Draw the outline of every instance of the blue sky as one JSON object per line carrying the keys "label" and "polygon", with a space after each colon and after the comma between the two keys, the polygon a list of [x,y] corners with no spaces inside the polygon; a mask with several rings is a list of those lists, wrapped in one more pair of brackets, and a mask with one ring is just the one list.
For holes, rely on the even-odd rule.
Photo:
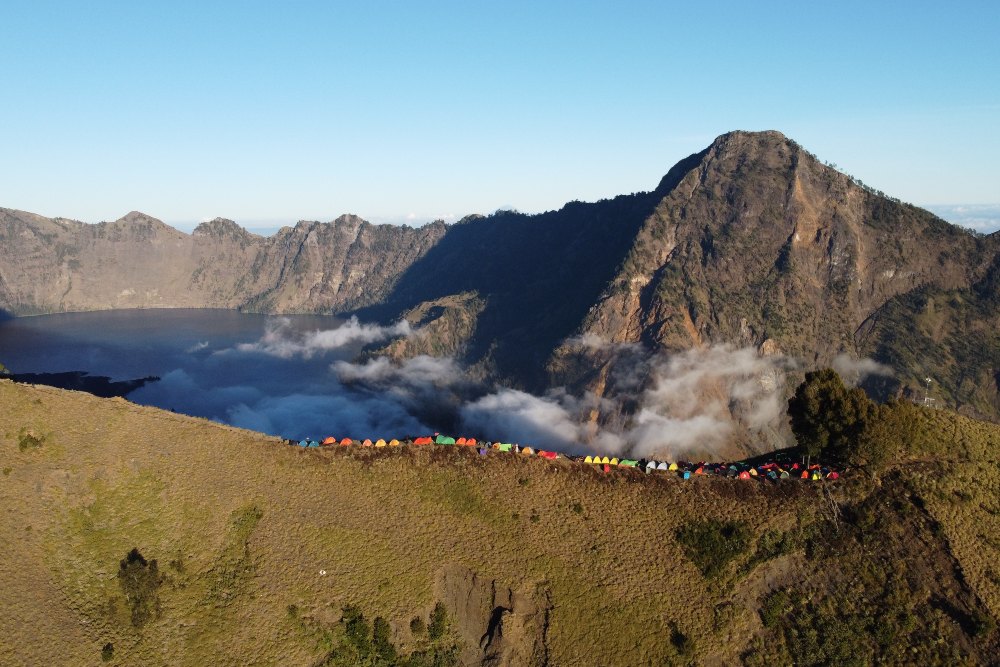
{"label": "blue sky", "polygon": [[114,219],[136,208],[183,228],[219,215],[253,228],[354,212],[370,220],[417,223],[510,207],[529,212],[553,209],[572,199],[589,200],[652,188],[672,164],[732,129],[777,129],[876,188],[913,203],[974,211],[979,229],[1000,227],[1000,2],[675,3],[659,2],[163,2],[56,2],[7,0],[0,7],[0,206],[91,221]]}

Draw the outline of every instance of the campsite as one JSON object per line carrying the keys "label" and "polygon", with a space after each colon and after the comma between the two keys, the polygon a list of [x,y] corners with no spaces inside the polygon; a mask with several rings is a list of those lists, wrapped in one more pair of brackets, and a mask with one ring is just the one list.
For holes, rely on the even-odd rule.
{"label": "campsite", "polygon": [[776,482],[780,480],[833,481],[840,478],[841,473],[827,466],[792,461],[789,452],[775,452],[772,456],[758,457],[766,460],[755,462],[695,462],[621,458],[605,455],[568,455],[513,443],[482,441],[471,438],[435,434],[423,436],[370,440],[357,440],[327,436],[321,442],[309,437],[299,441],[285,440],[286,444],[303,448],[354,447],[394,448],[399,447],[448,446],[473,448],[481,457],[496,454],[509,454],[526,458],[535,457],[551,461],[592,466],[606,474],[619,470],[631,470],[646,474],[658,475],[665,474],[685,480],[695,477],[719,477],[743,480],[756,480]]}

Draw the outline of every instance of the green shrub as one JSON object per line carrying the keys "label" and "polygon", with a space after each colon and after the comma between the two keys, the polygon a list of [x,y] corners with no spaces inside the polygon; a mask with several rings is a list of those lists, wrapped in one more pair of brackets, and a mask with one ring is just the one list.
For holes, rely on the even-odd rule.
{"label": "green shrub", "polygon": [[156,560],[147,561],[142,555],[137,548],[133,548],[120,563],[118,578],[121,589],[131,609],[131,621],[133,626],[140,627],[147,623],[151,619],[159,617],[161,610],[158,590],[162,582],[162,578],[158,571]]}
{"label": "green shrub", "polygon": [[694,522],[682,526],[677,530],[676,537],[683,547],[687,556],[699,569],[706,578],[714,578],[720,575],[728,563],[735,558],[747,552],[750,544],[750,532],[744,523],[734,521],[724,522],[714,519]]}
{"label": "green shrub", "polygon": [[430,621],[428,625],[428,635],[431,640],[437,640],[444,636],[447,629],[447,613],[443,604],[439,601],[435,606],[431,614]]}
{"label": "green shrub", "polygon": [[19,446],[19,450],[23,452],[29,449],[41,448],[45,441],[45,436],[37,433],[33,430],[26,427],[21,429],[18,435]]}
{"label": "green shrub", "polygon": [[112,660],[114,655],[114,647],[112,643],[108,641],[102,648],[101,654],[101,658],[103,662],[108,662]]}

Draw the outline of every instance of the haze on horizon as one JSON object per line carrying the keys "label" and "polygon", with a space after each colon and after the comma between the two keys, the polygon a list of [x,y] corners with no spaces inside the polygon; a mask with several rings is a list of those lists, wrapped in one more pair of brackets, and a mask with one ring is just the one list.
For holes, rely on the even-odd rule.
{"label": "haze on horizon", "polygon": [[139,209],[182,229],[221,215],[250,228],[272,228],[301,219],[329,220],[350,211],[374,222],[424,222],[511,207],[530,213],[651,188],[672,165],[731,129],[776,129],[871,186],[982,232],[1000,228],[1000,45],[1000,4],[972,2],[895,6],[850,2],[831,5],[716,3],[710,6],[652,3],[505,3],[496,7],[442,2],[371,7],[312,2],[285,7],[263,3],[174,3],[152,8],[128,2],[97,8],[68,2],[16,3],[4,9],[5,38],[0,44],[0,86],[7,102],[0,107],[0,206],[97,222]]}

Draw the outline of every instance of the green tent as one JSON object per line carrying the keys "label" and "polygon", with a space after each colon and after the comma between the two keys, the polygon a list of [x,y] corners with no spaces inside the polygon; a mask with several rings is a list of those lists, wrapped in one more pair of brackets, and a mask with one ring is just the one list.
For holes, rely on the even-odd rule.
{"label": "green tent", "polygon": [[441,435],[437,435],[435,440],[436,444],[443,445],[455,445],[456,443],[455,439],[451,437]]}
{"label": "green tent", "polygon": [[499,450],[503,452],[510,452],[512,449],[512,444],[510,443],[500,443],[499,446]]}
{"label": "green tent", "polygon": [[618,462],[620,466],[629,467],[635,467],[639,464],[637,460],[626,459],[622,459]]}

